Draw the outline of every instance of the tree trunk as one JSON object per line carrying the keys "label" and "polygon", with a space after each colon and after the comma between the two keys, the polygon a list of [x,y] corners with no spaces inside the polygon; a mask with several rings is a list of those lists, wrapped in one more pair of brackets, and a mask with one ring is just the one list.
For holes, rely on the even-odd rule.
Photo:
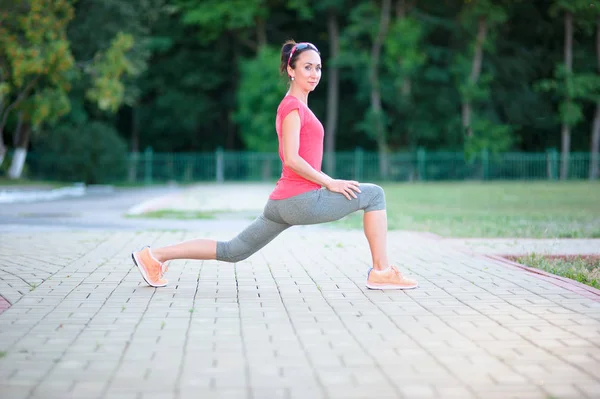
{"label": "tree trunk", "polygon": [[24,115],[23,111],[20,111],[18,115],[17,125],[13,134],[13,145],[15,148],[19,146],[20,136],[22,129],[23,125]]}
{"label": "tree trunk", "polygon": [[[234,111],[229,111],[226,115],[227,120],[226,124],[227,128],[226,131],[225,148],[231,150],[235,149],[236,129],[237,125],[234,121]],[[237,39],[235,35],[231,35],[231,39],[233,43],[232,65],[238,65],[240,56],[240,46],[237,45]],[[233,93],[236,93],[239,88],[240,76],[239,72],[239,68],[233,68],[232,73],[231,79],[232,89],[231,89]],[[234,96],[234,99],[237,104],[237,100]]]}
{"label": "tree trunk", "polygon": [[[483,15],[479,19],[477,36],[475,46],[471,72],[469,79],[469,85],[475,85],[477,82],[481,73],[483,58],[483,45],[486,39],[487,33],[487,19]],[[463,127],[468,137],[472,137],[473,133],[471,124],[472,122],[472,104],[470,98],[465,98],[462,107],[462,119]]]}
{"label": "tree trunk", "polygon": [[[27,154],[29,140],[31,128],[28,123],[22,123],[18,133],[17,134],[18,138],[18,142],[15,142],[15,150],[10,169],[9,168],[8,174],[9,179],[17,179],[21,178],[22,173],[26,158]],[[20,119],[22,118],[20,115]]]}
{"label": "tree trunk", "polygon": [[591,140],[590,174],[589,177],[592,180],[599,178],[599,160],[600,138],[600,100],[597,104],[595,116],[593,124],[593,128]]}
{"label": "tree trunk", "polygon": [[[7,150],[4,143],[3,134],[3,127],[4,126],[0,127],[0,166],[2,166],[4,158],[7,152]],[[2,115],[4,111],[3,105],[5,104],[3,102],[0,98],[0,115]]]}
{"label": "tree trunk", "polygon": [[[573,16],[571,12],[567,11],[565,14],[565,32],[564,45],[565,67],[565,78],[570,79],[572,71],[572,51],[573,29]],[[567,122],[563,120],[561,132],[562,143],[561,150],[561,164],[560,177],[562,181],[568,178],[569,166],[570,140],[570,127]],[[572,100],[567,92],[567,97],[566,101],[568,105]]]}
{"label": "tree trunk", "polygon": [[132,132],[130,145],[131,149],[131,156],[128,173],[128,181],[132,183],[136,181],[137,177],[137,166],[139,154],[139,120],[137,104],[134,104],[131,111]]}
{"label": "tree trunk", "polygon": [[131,152],[139,152],[139,113],[138,108],[136,103],[132,108],[132,112],[131,116],[132,120],[131,123],[132,123],[131,148]]}
{"label": "tree trunk", "polygon": [[257,46],[258,44],[257,49],[260,49],[264,47],[267,43],[267,37],[266,26],[264,18],[260,17],[256,17],[256,22]]}
{"label": "tree trunk", "polygon": [[378,77],[378,69],[381,50],[389,25],[390,20],[391,0],[382,0],[381,12],[379,28],[377,35],[373,43],[371,51],[371,62],[369,74],[369,80],[371,88],[371,107],[373,114],[375,126],[376,139],[378,148],[379,158],[379,165],[381,177],[385,179],[388,177],[388,158],[387,160],[388,147],[385,127],[383,121],[381,96]]}
{"label": "tree trunk", "polygon": [[7,150],[4,144],[2,137],[2,133],[0,131],[0,167],[3,163],[3,161],[5,156],[7,152]]}
{"label": "tree trunk", "polygon": [[[412,83],[409,76],[404,76],[402,80],[402,84],[399,91],[399,107],[400,118],[404,121],[408,121],[408,114],[410,107],[411,100],[410,102]],[[411,7],[414,7],[414,2],[408,2],[408,0],[398,0],[396,7],[396,17],[398,21],[400,21],[406,18]],[[407,127],[406,132],[406,142],[411,145],[413,134]],[[401,66],[403,61],[401,56],[398,60],[398,64]]]}
{"label": "tree trunk", "polygon": [[330,55],[329,59],[335,61],[328,68],[328,83],[327,106],[327,114],[325,134],[325,146],[327,173],[332,176],[335,175],[335,142],[338,117],[339,91],[339,73],[338,68],[335,63],[339,54],[339,29],[337,15],[331,10],[328,17],[328,29],[330,49]]}
{"label": "tree trunk", "polygon": [[[590,150],[591,154],[590,165],[590,173],[589,178],[593,180],[599,178],[599,162],[600,140],[600,100],[597,104],[591,137],[591,143]],[[596,43],[596,53],[599,72],[600,72],[600,16],[597,20]]]}

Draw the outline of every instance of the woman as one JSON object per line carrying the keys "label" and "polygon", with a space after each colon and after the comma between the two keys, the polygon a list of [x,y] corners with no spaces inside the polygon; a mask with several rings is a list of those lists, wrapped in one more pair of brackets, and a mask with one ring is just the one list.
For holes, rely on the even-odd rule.
{"label": "woman", "polygon": [[371,184],[360,184],[355,181],[333,179],[321,171],[324,131],[323,126],[308,107],[308,96],[317,86],[321,78],[322,68],[320,54],[314,44],[289,41],[282,46],[280,71],[289,75],[289,89],[277,110],[276,127],[279,143],[279,154],[282,161],[282,174],[264,209],[263,214],[232,240],[224,242],[206,239],[196,239],[165,247],[152,249],[146,247],[132,254],[133,260],[147,283],[155,288],[165,286],[168,282],[163,278],[165,261],[177,259],[216,260],[231,262],[237,262],[247,258],[263,247],[283,231],[294,225],[316,224],[337,220],[359,210],[364,210],[364,232],[369,243],[373,264],[367,276],[366,286],[371,289],[412,289],[419,285],[416,281],[405,277],[393,266],[389,265],[386,250],[387,220],[384,192],[381,187]]}

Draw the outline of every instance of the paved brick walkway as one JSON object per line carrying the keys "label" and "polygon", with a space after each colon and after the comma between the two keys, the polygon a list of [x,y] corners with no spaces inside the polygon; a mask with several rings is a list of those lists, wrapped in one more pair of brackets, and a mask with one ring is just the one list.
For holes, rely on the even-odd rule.
{"label": "paved brick walkway", "polygon": [[[203,235],[185,231],[111,232],[4,233],[0,242],[0,291],[13,305],[0,316],[0,397],[9,399],[30,398],[108,398],[112,399],[195,398],[600,398],[600,297],[584,296],[524,271],[454,248],[451,243],[417,234],[392,232],[389,237],[391,259],[406,273],[416,276],[422,285],[414,291],[368,291],[363,285],[369,262],[368,247],[362,233],[306,228],[289,229],[252,258],[234,265],[212,261],[175,261],[170,264],[168,288],[154,289],[144,285],[128,257],[131,250],[145,244],[162,245]],[[236,232],[220,232],[211,238],[227,238]]]}

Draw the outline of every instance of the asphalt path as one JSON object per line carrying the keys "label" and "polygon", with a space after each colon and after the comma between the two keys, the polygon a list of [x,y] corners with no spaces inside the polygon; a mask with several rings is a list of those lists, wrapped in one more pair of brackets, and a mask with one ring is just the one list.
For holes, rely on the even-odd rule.
{"label": "asphalt path", "polygon": [[84,196],[78,197],[66,197],[54,200],[25,203],[10,203],[0,204],[0,232],[17,231],[37,231],[42,230],[59,231],[100,229],[105,230],[126,230],[130,229],[139,230],[155,229],[166,230],[205,230],[238,229],[249,223],[252,218],[250,215],[237,215],[222,219],[159,219],[132,217],[126,215],[127,211],[134,206],[152,199],[181,192],[187,188],[173,186],[145,188],[89,188]]}

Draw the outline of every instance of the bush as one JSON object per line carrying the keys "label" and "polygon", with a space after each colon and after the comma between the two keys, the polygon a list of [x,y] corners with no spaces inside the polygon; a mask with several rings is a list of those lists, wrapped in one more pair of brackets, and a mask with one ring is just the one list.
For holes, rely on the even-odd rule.
{"label": "bush", "polygon": [[79,125],[70,124],[60,125],[54,130],[43,135],[36,141],[34,149],[29,158],[32,177],[62,181],[81,182],[88,184],[109,183],[122,181],[126,178],[127,155],[127,147],[124,141],[111,126],[101,122],[93,122]]}

